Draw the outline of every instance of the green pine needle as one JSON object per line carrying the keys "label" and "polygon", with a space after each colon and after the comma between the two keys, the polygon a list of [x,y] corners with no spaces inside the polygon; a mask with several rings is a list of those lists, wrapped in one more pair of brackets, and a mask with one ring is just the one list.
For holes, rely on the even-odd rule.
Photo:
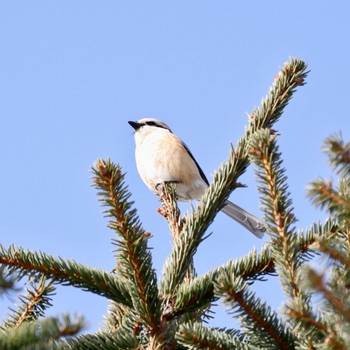
{"label": "green pine needle", "polygon": [[141,226],[140,221],[137,215],[136,209],[132,209],[133,203],[130,199],[131,194],[124,182],[125,174],[123,174],[120,166],[115,164],[108,159],[106,160],[99,159],[94,165],[93,170],[94,175],[93,179],[95,187],[99,190],[100,202],[107,208],[104,212],[106,216],[110,218],[109,226],[116,234],[115,242],[117,246],[117,261],[116,272],[129,290],[133,306],[138,314],[145,323],[151,333],[156,333],[158,325],[160,321],[160,300],[158,294],[157,278],[152,265],[152,258],[147,243],[149,236]]}
{"label": "green pine needle", "polygon": [[9,328],[6,332],[0,333],[0,349],[5,350],[34,349],[55,349],[55,342],[62,338],[71,337],[76,335],[85,327],[85,323],[83,317],[76,317],[72,320],[68,315],[64,315],[60,318],[51,317],[31,322],[22,323],[18,328]]}
{"label": "green pine needle", "polygon": [[36,284],[33,280],[29,282],[30,285],[27,289],[27,295],[21,296],[19,298],[20,304],[17,310],[12,310],[12,312],[0,328],[5,331],[9,328],[15,327],[19,327],[22,323],[36,320],[45,315],[45,311],[47,308],[52,306],[52,297],[54,294],[55,289],[51,280],[47,282],[45,277],[42,277]]}
{"label": "green pine needle", "polygon": [[130,297],[125,285],[114,274],[80,264],[72,260],[67,260],[60,258],[55,258],[43,252],[32,252],[19,247],[11,246],[7,249],[0,245],[0,263],[7,266],[10,271],[15,271],[19,274],[19,278],[25,275],[32,277],[44,275],[64,285],[70,285],[111,299],[127,305],[131,305]]}

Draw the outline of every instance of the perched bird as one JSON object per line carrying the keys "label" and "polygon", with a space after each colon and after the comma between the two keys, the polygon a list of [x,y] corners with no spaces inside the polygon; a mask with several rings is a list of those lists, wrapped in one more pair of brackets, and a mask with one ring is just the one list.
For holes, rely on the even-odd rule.
{"label": "perched bird", "polygon": [[[199,200],[202,196],[209,185],[207,178],[187,146],[171,130],[164,122],[153,118],[146,118],[136,121],[131,121],[127,122],[135,129],[135,140],[136,148],[135,153],[137,169],[142,180],[153,193],[159,194],[162,184],[167,183],[176,183],[176,194],[179,201]],[[259,219],[238,206],[227,200],[222,210],[223,212],[246,228],[256,236],[261,238],[265,231],[265,226]]]}

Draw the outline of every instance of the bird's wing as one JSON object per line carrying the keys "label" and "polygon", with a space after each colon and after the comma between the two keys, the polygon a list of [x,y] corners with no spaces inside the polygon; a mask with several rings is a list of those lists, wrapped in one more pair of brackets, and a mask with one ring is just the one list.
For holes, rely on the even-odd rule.
{"label": "bird's wing", "polygon": [[195,163],[199,172],[200,175],[204,182],[209,186],[209,183],[203,171],[199,165],[191,152],[187,146],[183,141],[181,141],[184,147],[192,159]]}

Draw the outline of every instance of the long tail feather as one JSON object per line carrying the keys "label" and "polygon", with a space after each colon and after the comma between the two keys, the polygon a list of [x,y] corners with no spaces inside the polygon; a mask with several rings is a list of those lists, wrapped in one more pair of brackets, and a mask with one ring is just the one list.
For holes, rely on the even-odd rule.
{"label": "long tail feather", "polygon": [[233,203],[229,201],[226,201],[226,205],[222,208],[222,212],[223,212],[231,218],[233,219],[243,226],[257,237],[262,238],[266,230],[266,228],[262,221],[256,217]]}

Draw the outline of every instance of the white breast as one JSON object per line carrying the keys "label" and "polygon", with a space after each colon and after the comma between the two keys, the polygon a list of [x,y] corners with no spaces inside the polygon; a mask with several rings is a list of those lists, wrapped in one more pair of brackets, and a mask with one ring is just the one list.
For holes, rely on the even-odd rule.
{"label": "white breast", "polygon": [[135,133],[136,149],[135,153],[137,168],[142,179],[151,191],[158,193],[156,186],[164,182],[177,182],[176,191],[179,199],[184,201],[192,199],[199,199],[203,194],[207,186],[201,177],[198,169],[195,163],[184,147],[180,139],[166,129],[158,128],[140,137]]}

